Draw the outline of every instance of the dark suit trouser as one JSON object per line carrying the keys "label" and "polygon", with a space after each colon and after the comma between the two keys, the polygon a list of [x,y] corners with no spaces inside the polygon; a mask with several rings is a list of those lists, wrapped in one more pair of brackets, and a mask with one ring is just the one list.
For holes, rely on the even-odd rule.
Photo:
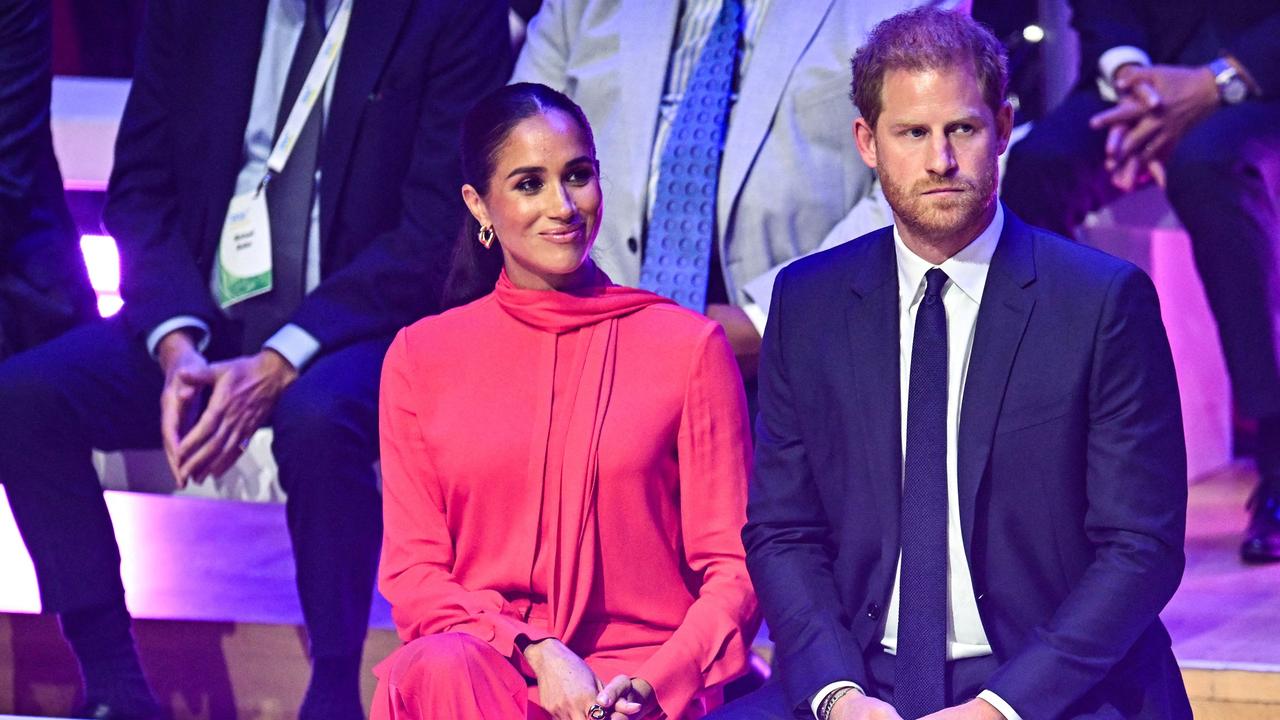
{"label": "dark suit trouser", "polygon": [[[1218,326],[1238,408],[1245,414],[1255,418],[1280,415],[1280,101],[1251,101],[1220,109],[1187,132],[1174,149],[1167,165],[1167,197],[1191,238],[1195,260]],[[1119,196],[1103,167],[1105,134],[1088,128],[1088,117],[1110,106],[1092,90],[1077,90],[1011,149],[1003,189],[1003,201],[1025,221],[1070,236],[1087,214]]]}
{"label": "dark suit trouser", "polygon": [[[17,524],[33,560],[45,612],[66,612],[122,600],[119,551],[91,457],[91,449],[115,450],[159,447],[159,399],[163,375],[138,338],[130,335],[122,321],[110,320],[88,325],[0,364],[0,474]],[[271,421],[274,431],[273,452],[288,499],[286,511],[297,567],[297,583],[315,657],[359,653],[366,633],[381,532],[381,502],[372,465],[377,455],[376,389],[388,340],[366,341],[318,357],[279,400]]]}

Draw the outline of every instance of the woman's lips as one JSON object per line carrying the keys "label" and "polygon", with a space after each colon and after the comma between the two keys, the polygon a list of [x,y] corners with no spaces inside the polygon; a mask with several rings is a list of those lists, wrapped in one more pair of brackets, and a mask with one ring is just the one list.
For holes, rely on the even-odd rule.
{"label": "woman's lips", "polygon": [[582,225],[577,225],[556,230],[541,231],[540,235],[553,242],[562,243],[566,243],[573,242],[580,238],[584,229]]}

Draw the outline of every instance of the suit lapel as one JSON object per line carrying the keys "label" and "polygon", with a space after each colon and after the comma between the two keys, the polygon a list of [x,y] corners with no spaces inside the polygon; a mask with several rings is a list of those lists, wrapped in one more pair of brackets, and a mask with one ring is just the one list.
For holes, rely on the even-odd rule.
{"label": "suit lapel", "polygon": [[[620,2],[619,37],[621,62],[623,117],[635,120],[625,123],[629,149],[626,155],[628,165],[626,177],[633,197],[645,197],[660,104],[670,57],[676,34],[679,5],[678,0],[646,0],[646,2]],[[666,59],[666,63],[656,67],[658,59]]]}
{"label": "suit lapel", "polygon": [[1036,278],[1032,240],[1028,227],[1005,209],[1005,225],[991,263],[976,323],[975,334],[966,378],[958,438],[958,480],[959,508],[966,552],[970,552],[973,534],[976,500],[989,458],[996,425],[1012,366],[1035,303],[1034,293],[1028,288]]}
{"label": "suit lapel", "polygon": [[720,239],[725,237],[728,221],[741,188],[767,134],[784,90],[800,57],[808,46],[829,10],[833,0],[822,0],[816,3],[791,0],[776,0],[770,3],[766,17],[761,19],[757,42],[744,75],[726,139],[717,192],[717,225]]}
{"label": "suit lapel", "polygon": [[374,91],[402,26],[410,11],[413,0],[363,0],[353,3],[350,23],[337,68],[321,152],[320,164],[324,174],[320,200],[322,244],[329,237],[337,203],[337,194],[343,183],[364,108]]}
{"label": "suit lapel", "polygon": [[879,521],[885,524],[883,558],[889,567],[895,564],[899,545],[901,454],[901,416],[899,380],[899,315],[896,261],[891,228],[886,228],[865,239],[862,254],[854,264],[851,299],[846,312],[852,361],[853,395],[847,401],[861,413],[868,476],[873,488]]}

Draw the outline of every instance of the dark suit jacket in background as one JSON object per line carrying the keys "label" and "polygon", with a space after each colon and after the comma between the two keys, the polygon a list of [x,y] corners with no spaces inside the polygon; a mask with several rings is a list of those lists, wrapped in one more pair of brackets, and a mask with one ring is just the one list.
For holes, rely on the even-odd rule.
{"label": "dark suit jacket in background", "polygon": [[1217,57],[1220,48],[1230,52],[1244,65],[1261,88],[1263,97],[1274,98],[1280,93],[1280,0],[1072,0],[1072,25],[1079,34],[1081,63],[1080,81],[1091,86],[1098,73],[1097,60],[1107,49],[1123,45],[1135,46],[1147,52],[1154,63],[1179,65],[1204,64]]}
{"label": "dark suit jacket in background", "polygon": [[[1074,717],[1190,718],[1190,712],[1166,631],[1157,618],[1182,577],[1186,499],[1185,451],[1174,371],[1153,287],[1144,273],[1121,261],[1031,227],[1009,213],[984,288],[964,390],[958,452],[959,513],[979,610],[999,667],[986,685],[1028,720]],[[757,454],[744,537],[752,576],[774,638],[789,703],[800,709],[826,683],[848,678],[873,691],[862,658],[880,641],[899,552],[901,460],[899,374],[899,310],[896,261],[891,229],[887,228],[794,264],[777,279],[762,355]]]}
{"label": "dark suit jacket in background", "polygon": [[[305,298],[291,320],[319,340],[323,353],[362,340],[385,336],[434,310],[460,217],[457,119],[481,96],[505,82],[510,70],[506,3],[489,0],[356,0],[346,41],[336,72],[320,153],[320,202],[321,284]],[[243,163],[243,149],[265,19],[266,0],[151,0],[134,80],[119,134],[104,221],[120,243],[125,321],[142,339],[162,322],[178,315],[196,315],[216,330],[223,319],[210,292],[210,277],[226,209]]]}
{"label": "dark suit jacket in background", "polygon": [[78,236],[64,200],[62,179],[54,153],[50,128],[51,64],[51,21],[49,0],[11,0],[0,6],[0,359],[43,342],[97,313],[78,242]]}

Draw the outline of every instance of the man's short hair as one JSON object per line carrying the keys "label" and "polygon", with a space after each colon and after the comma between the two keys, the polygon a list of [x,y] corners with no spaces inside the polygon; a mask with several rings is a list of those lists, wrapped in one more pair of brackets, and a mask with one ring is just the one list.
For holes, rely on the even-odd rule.
{"label": "man's short hair", "polygon": [[965,14],[928,7],[921,7],[901,13],[877,24],[862,47],[852,57],[852,99],[869,125],[874,128],[882,109],[884,76],[893,69],[915,72],[953,67],[966,63],[972,63],[985,102],[996,114],[1004,102],[1009,82],[1005,49],[988,28]]}

